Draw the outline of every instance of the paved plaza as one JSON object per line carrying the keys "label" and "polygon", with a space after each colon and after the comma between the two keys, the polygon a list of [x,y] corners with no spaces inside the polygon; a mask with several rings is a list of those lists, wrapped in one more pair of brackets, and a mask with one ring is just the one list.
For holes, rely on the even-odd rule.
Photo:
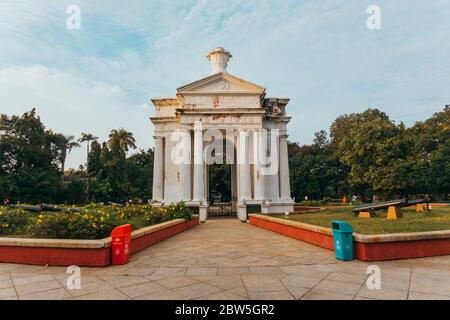
{"label": "paved plaza", "polygon": [[381,262],[374,263],[381,268],[381,289],[369,290],[366,285],[368,263],[359,261],[343,262],[336,260],[333,252],[250,225],[242,223],[235,219],[211,219],[206,223],[182,233],[132,256],[129,264],[122,266],[112,266],[104,268],[81,268],[81,290],[67,290],[66,285],[66,267],[31,266],[12,264],[0,264],[0,299],[224,299],[228,300],[255,299],[450,299],[450,256]]}

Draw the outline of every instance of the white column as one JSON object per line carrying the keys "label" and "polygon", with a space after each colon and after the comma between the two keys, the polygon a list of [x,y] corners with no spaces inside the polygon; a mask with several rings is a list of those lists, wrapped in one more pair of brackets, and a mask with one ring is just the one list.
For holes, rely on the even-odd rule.
{"label": "white column", "polygon": [[203,153],[203,134],[201,129],[194,129],[194,183],[193,200],[196,201],[204,202],[205,200],[204,172]]}
{"label": "white column", "polygon": [[180,166],[180,181],[182,200],[186,201],[190,201],[192,199],[191,192],[191,135],[189,131],[182,132],[183,160]]}
{"label": "white column", "polygon": [[153,173],[153,190],[152,188],[153,193],[152,200],[156,202],[162,202],[164,198],[163,189],[164,191],[164,138],[160,136],[155,136],[154,162]]}
{"label": "white column", "polygon": [[265,200],[264,187],[264,175],[262,174],[261,167],[265,159],[262,159],[263,154],[265,156],[267,152],[266,143],[264,143],[263,134],[261,130],[255,130],[253,136],[253,148],[254,170],[254,176],[253,174],[254,182],[254,200]]}
{"label": "white column", "polygon": [[239,184],[240,188],[239,193],[239,201],[242,202],[246,200],[252,200],[251,189],[251,181],[250,168],[248,132],[240,129],[238,140],[238,153],[239,177],[240,182]]}
{"label": "white column", "polygon": [[279,172],[280,178],[280,197],[285,200],[290,200],[291,198],[290,185],[289,172],[288,149],[287,138],[289,137],[285,134],[280,136],[279,151],[279,162],[280,168]]}
{"label": "white column", "polygon": [[270,166],[269,164],[270,169],[266,170],[266,175],[264,179],[266,188],[265,189],[265,194],[267,198],[271,201],[278,201],[280,197],[279,191],[279,136],[276,131],[271,129],[269,134],[270,144],[270,156],[269,160]]}

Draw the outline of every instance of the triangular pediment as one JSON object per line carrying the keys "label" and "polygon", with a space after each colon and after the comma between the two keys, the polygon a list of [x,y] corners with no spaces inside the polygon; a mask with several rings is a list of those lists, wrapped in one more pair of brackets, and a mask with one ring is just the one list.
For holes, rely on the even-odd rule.
{"label": "triangular pediment", "polygon": [[237,93],[242,94],[264,94],[266,89],[262,87],[227,73],[218,73],[199,80],[183,86],[177,89],[177,92],[183,94],[212,94],[216,93],[225,94],[233,94]]}

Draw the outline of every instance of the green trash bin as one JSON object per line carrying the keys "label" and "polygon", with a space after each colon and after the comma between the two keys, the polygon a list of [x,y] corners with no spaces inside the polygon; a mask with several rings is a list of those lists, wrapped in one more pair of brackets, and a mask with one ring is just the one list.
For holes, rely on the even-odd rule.
{"label": "green trash bin", "polygon": [[335,254],[337,259],[345,261],[349,261],[354,259],[353,246],[353,231],[352,227],[349,223],[341,221],[334,220],[332,223],[332,227],[334,242],[334,246]]}

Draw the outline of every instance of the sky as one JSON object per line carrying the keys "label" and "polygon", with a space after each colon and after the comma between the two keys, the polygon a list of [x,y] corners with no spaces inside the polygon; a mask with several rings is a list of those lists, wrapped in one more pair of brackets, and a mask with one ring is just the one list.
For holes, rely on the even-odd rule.
{"label": "sky", "polygon": [[[146,149],[153,146],[153,127],[149,119],[154,113],[150,99],[175,96],[176,88],[209,75],[211,71],[205,53],[220,45],[233,53],[228,69],[229,73],[267,88],[267,96],[291,98],[287,111],[293,118],[288,128],[290,140],[304,144],[312,143],[316,131],[329,128],[335,118],[343,114],[363,111],[369,107],[375,107],[385,112],[394,120],[409,125],[429,117],[450,102],[450,2],[446,0],[399,0],[393,1],[367,0],[285,0],[141,0],[116,1],[106,0],[0,0],[0,113],[21,114],[35,107],[44,124],[54,131],[79,137],[83,131],[92,133],[105,141],[111,129],[122,128],[133,132],[139,148]],[[370,15],[366,10],[371,4],[380,7],[381,30],[370,30],[365,23]],[[76,4],[80,9],[80,29],[67,29],[67,7]],[[75,150],[68,156],[66,168],[77,167],[87,160],[84,146]]]}

